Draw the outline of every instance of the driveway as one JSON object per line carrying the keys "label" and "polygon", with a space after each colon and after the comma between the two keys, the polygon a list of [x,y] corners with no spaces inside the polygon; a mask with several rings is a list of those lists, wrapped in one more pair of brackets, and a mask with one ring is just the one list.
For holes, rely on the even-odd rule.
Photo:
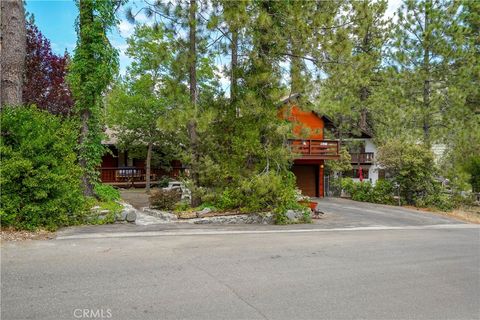
{"label": "driveway", "polygon": [[323,218],[317,221],[318,224],[328,228],[383,227],[423,226],[428,225],[457,224],[463,224],[465,222],[435,213],[401,207],[359,202],[345,199],[335,198],[316,199],[319,204],[317,208],[321,211],[325,213]]}

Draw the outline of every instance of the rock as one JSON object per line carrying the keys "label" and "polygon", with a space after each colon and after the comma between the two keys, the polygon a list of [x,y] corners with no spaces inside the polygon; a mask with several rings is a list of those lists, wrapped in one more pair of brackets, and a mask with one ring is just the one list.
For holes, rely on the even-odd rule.
{"label": "rock", "polygon": [[128,210],[124,210],[126,209],[123,210],[119,213],[117,213],[115,219],[116,217],[116,221],[125,221],[126,219],[127,213],[128,215]]}
{"label": "rock", "polygon": [[111,211],[106,209],[104,210],[100,210],[99,213],[101,215],[108,215]]}
{"label": "rock", "polygon": [[273,218],[273,214],[269,213],[259,214],[253,213],[251,214],[241,214],[224,216],[206,217],[192,220],[193,224],[273,224],[274,219]]}
{"label": "rock", "polygon": [[210,208],[207,207],[203,209],[202,210],[197,212],[197,216],[201,218],[202,217],[203,217],[208,214],[212,211]]}
{"label": "rock", "polygon": [[287,212],[285,214],[288,219],[293,221],[294,220],[298,219],[297,211],[293,210],[287,210]]}
{"label": "rock", "polygon": [[156,217],[163,220],[167,222],[174,221],[178,220],[178,217],[174,214],[170,212],[164,211],[148,208],[143,208],[143,212],[146,214]]}
{"label": "rock", "polygon": [[183,219],[188,219],[197,218],[197,212],[190,211],[192,212],[181,212],[178,214],[178,218]]}
{"label": "rock", "polygon": [[127,214],[126,215],[126,219],[124,219],[128,222],[135,222],[137,216],[136,211],[137,210],[128,210]]}

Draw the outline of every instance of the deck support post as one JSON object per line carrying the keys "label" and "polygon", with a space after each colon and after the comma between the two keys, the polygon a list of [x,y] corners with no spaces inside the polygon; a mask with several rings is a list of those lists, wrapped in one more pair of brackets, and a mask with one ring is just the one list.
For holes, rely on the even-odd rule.
{"label": "deck support post", "polygon": [[324,196],[324,161],[322,160],[319,165],[319,171],[318,169],[319,174],[318,181],[318,197],[323,198]]}

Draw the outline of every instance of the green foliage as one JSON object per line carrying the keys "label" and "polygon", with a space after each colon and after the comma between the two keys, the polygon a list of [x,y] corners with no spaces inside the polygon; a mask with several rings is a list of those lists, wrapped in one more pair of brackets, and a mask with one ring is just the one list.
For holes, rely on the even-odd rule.
{"label": "green foliage", "polygon": [[374,186],[368,181],[360,182],[356,182],[349,178],[343,178],[342,181],[342,189],[351,196],[352,200],[366,202],[378,203],[383,204],[395,204],[394,195],[394,187],[392,182],[387,180],[378,180]]}
{"label": "green foliage", "polygon": [[340,158],[337,160],[326,160],[325,163],[325,170],[328,172],[343,172],[352,170],[351,160],[351,156],[347,148],[343,146],[342,146],[339,151]]}
{"label": "green foliage", "polygon": [[373,186],[372,195],[372,202],[376,203],[387,204],[393,205],[398,203],[394,198],[395,189],[394,185],[391,181],[383,179],[376,181],[374,188]]}
{"label": "green foliage", "polygon": [[417,200],[421,199],[427,195],[439,192],[437,183],[434,178],[437,173],[436,167],[431,150],[423,145],[407,141],[391,140],[379,148],[377,157],[377,161],[386,171],[400,187],[400,196],[409,204],[415,204]]}
{"label": "green foliage", "polygon": [[34,106],[24,108],[3,108],[1,115],[1,136],[0,148],[2,163],[0,170],[1,180],[1,218],[2,226],[11,226],[16,228],[33,230],[40,227],[53,230],[59,227],[81,222],[85,213],[84,200],[79,185],[81,170],[77,165],[75,152],[76,136],[74,128],[70,122],[62,122],[60,118],[43,111],[37,110]]}
{"label": "green foliage", "polygon": [[158,181],[158,188],[163,188],[168,187],[170,181],[173,181],[171,180],[173,179],[168,176],[162,176]]}
{"label": "green foliage", "polygon": [[101,143],[103,126],[102,119],[102,95],[118,71],[118,51],[112,46],[107,37],[107,33],[118,23],[115,14],[117,6],[122,4],[124,0],[117,1],[109,0],[77,0],[79,11],[79,17],[77,21],[77,29],[78,39],[73,58],[69,67],[68,81],[75,101],[76,113],[80,119],[79,124],[80,138],[77,146],[79,162],[83,169],[84,193],[90,196],[91,182],[98,179],[97,169],[101,162],[101,158],[105,151]]}
{"label": "green foliage", "polygon": [[94,190],[96,195],[99,199],[101,201],[106,202],[111,201],[120,200],[120,195],[119,191],[112,186],[99,183],[98,183],[94,185]]}
{"label": "green foliage", "polygon": [[473,193],[474,192],[480,192],[480,156],[475,156],[477,157],[472,157],[468,163],[466,165],[466,171],[470,174],[469,183],[471,184]]}
{"label": "green foliage", "polygon": [[181,191],[178,189],[173,189],[169,190],[165,189],[156,189],[151,192],[149,199],[151,208],[163,210],[174,210],[176,205],[181,199]]}
{"label": "green foliage", "polygon": [[456,207],[455,203],[450,195],[439,192],[434,193],[426,195],[425,197],[417,199],[416,206],[421,207],[426,207],[438,209],[442,211],[450,211]]}
{"label": "green foliage", "polygon": [[238,185],[231,182],[229,187],[225,188],[220,192],[212,192],[208,195],[203,195],[202,200],[210,204],[206,206],[217,208],[221,210],[239,210],[243,212],[253,212],[257,213],[267,211],[273,211],[278,217],[279,224],[284,220],[283,216],[286,211],[290,209],[305,209],[297,201],[297,196],[295,184],[295,177],[289,171],[286,175],[282,175],[272,172],[268,173],[256,175],[249,179],[245,179],[238,181]]}

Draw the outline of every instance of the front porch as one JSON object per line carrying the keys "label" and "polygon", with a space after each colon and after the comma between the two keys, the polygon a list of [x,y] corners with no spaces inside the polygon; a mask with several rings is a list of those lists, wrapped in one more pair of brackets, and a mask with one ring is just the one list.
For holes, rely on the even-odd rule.
{"label": "front porch", "polygon": [[[103,167],[99,169],[102,183],[124,188],[140,188],[145,187],[147,178],[146,169],[135,167]],[[179,177],[182,168],[174,167],[169,171],[157,168],[152,168],[150,171],[150,181],[152,185],[159,183],[159,181],[165,177],[175,179]]]}

